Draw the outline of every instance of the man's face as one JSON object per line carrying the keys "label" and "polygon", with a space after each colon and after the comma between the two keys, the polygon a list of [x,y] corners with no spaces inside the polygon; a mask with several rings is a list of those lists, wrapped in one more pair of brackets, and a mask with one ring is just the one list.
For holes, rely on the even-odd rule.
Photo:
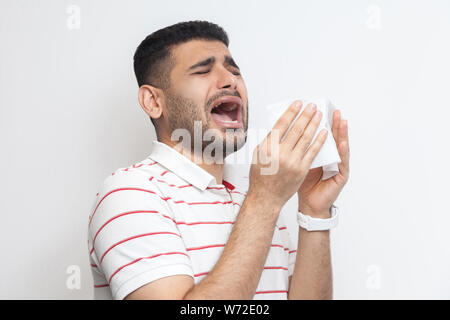
{"label": "man's face", "polygon": [[171,135],[175,129],[183,128],[190,132],[191,138],[191,147],[194,148],[194,121],[199,121],[197,125],[201,124],[202,137],[205,132],[214,132],[215,139],[207,139],[210,141],[201,141],[201,150],[204,151],[207,145],[213,141],[223,147],[223,154],[226,155],[226,144],[229,144],[228,150],[236,151],[243,146],[246,140],[246,134],[248,127],[248,100],[246,87],[238,67],[233,60],[228,49],[221,41],[193,40],[176,46],[172,50],[172,54],[175,60],[175,64],[170,75],[171,81],[170,89],[164,91],[167,107],[167,125]]}

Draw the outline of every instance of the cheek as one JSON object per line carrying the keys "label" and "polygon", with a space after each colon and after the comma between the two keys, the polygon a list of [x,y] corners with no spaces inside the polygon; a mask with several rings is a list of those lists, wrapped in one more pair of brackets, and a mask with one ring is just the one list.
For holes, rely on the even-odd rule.
{"label": "cheek", "polygon": [[244,103],[247,104],[248,98],[247,89],[244,81],[241,81],[238,87],[237,88],[238,92],[241,94],[241,98]]}
{"label": "cheek", "polygon": [[189,83],[184,85],[181,94],[199,106],[199,108],[204,109],[205,106],[207,102],[209,91],[209,85],[208,85],[201,81],[195,80],[193,81],[185,81]]}

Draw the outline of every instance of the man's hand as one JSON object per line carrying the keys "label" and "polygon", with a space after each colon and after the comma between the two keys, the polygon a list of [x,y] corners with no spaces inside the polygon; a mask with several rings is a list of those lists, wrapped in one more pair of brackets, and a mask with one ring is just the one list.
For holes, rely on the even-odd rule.
{"label": "man's hand", "polygon": [[[306,176],[313,160],[326,140],[327,130],[321,130],[312,144],[311,144],[320,122],[322,115],[313,104],[309,104],[301,114],[295,121],[283,141],[281,139],[301,109],[302,105],[301,101],[295,101],[278,120],[269,134],[256,148],[253,155],[254,159],[250,171],[250,185],[248,194],[256,194],[261,198],[272,201],[274,205],[280,208],[284,205],[299,188]],[[264,173],[268,163],[270,167],[276,162],[276,170],[274,170]],[[262,155],[264,159],[260,159]]]}
{"label": "man's hand", "polygon": [[332,177],[326,180],[321,180],[323,171],[321,167],[312,169],[309,172],[298,190],[299,211],[314,217],[321,218],[329,218],[330,214],[329,209],[336,199],[348,180],[349,176],[349,151],[348,124],[347,120],[342,120],[341,115],[339,110],[335,110],[333,114],[333,122],[332,131],[338,150],[342,162],[338,164],[339,169],[339,173]]}

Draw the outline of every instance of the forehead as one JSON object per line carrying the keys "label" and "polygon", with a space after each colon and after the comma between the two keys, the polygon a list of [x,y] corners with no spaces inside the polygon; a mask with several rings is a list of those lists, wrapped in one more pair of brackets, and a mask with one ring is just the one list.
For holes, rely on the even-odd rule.
{"label": "forehead", "polygon": [[231,56],[231,55],[226,45],[220,41],[200,40],[193,40],[177,45],[173,48],[172,53],[175,59],[176,63],[175,68],[180,68],[181,70],[185,70],[194,64],[200,61],[209,57],[214,56],[217,61],[222,61],[225,55]]}

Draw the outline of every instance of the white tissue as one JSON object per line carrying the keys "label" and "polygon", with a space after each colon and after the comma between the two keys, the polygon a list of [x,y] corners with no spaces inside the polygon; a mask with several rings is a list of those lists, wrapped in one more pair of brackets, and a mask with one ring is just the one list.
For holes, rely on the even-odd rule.
{"label": "white tissue", "polygon": [[[272,129],[276,122],[290,105],[296,100],[301,100],[303,104],[302,108],[296,119],[297,119],[309,103],[314,103],[322,113],[322,119],[312,141],[314,141],[321,130],[325,128],[328,132],[328,134],[325,142],[316,156],[311,165],[310,169],[321,167],[323,168],[323,172],[322,181],[331,178],[339,172],[338,165],[341,161],[331,129],[332,128],[333,114],[335,107],[328,99],[320,98],[318,99],[287,99],[270,105],[265,108],[269,114],[266,125],[269,130]],[[281,138],[283,139],[285,135]]]}

